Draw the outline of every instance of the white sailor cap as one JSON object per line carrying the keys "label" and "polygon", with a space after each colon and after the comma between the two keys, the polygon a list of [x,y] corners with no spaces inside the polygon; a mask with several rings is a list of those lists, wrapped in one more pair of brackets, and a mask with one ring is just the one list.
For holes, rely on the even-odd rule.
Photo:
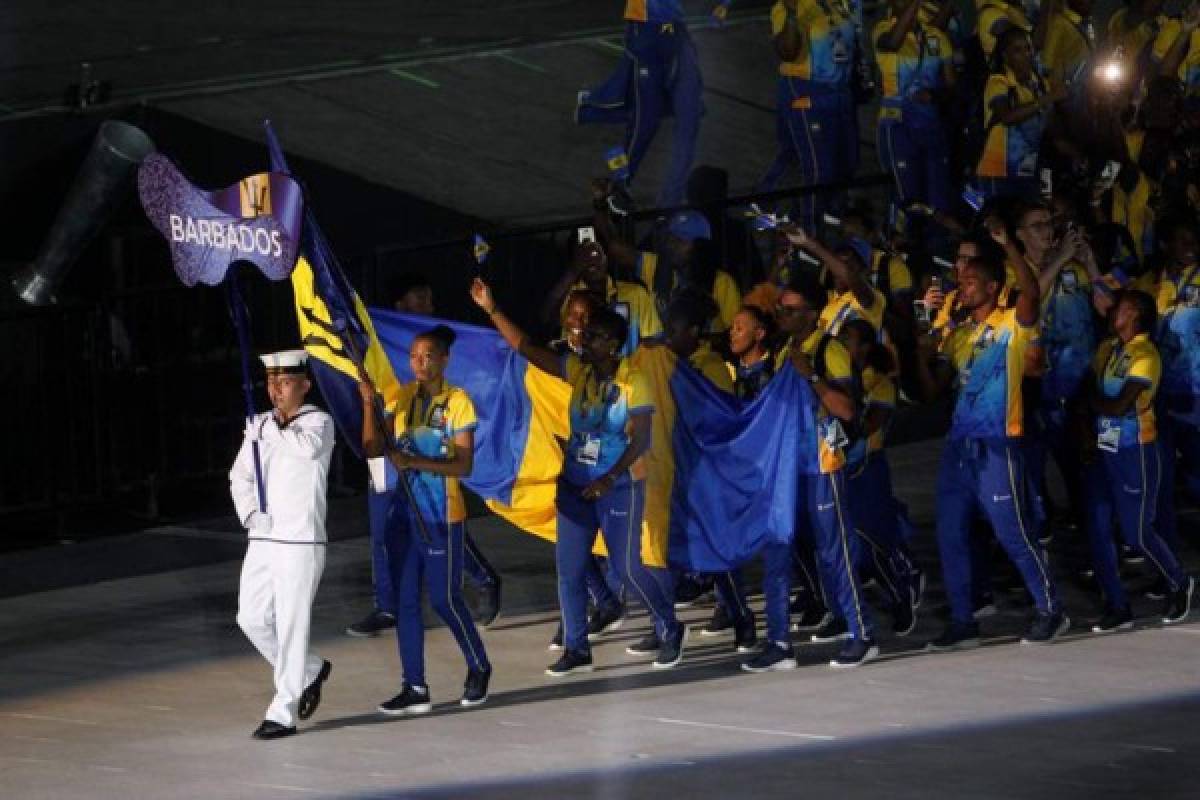
{"label": "white sailor cap", "polygon": [[289,373],[301,373],[305,371],[308,358],[306,351],[302,349],[288,350],[260,355],[260,359],[267,370]]}

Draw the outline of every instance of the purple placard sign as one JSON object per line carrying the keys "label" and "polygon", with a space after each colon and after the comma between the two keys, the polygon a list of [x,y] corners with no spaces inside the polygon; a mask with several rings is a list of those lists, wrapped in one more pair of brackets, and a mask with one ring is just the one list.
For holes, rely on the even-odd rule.
{"label": "purple placard sign", "polygon": [[222,190],[206,191],[193,186],[168,158],[156,152],[145,159],[139,168],[138,185],[142,205],[151,223],[168,240],[175,269],[180,279],[189,287],[199,283],[217,285],[223,280],[230,265],[240,260],[252,263],[270,280],[281,280],[289,276],[297,260],[303,216],[303,194],[297,183],[282,173],[261,173],[244,178],[234,185]]}

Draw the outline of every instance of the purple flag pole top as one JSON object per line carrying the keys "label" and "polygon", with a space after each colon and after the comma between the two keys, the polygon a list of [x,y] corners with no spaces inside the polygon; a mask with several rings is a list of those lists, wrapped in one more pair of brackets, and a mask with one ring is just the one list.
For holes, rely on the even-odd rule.
{"label": "purple flag pole top", "polygon": [[253,263],[269,280],[278,281],[289,277],[299,255],[304,206],[302,190],[291,177],[278,173],[261,173],[244,178],[234,185],[221,190],[207,191],[193,186],[167,157],[156,153],[144,159],[138,174],[139,195],[149,220],[168,241],[177,275],[189,287],[202,283],[215,286],[223,281],[230,266],[239,260]]}

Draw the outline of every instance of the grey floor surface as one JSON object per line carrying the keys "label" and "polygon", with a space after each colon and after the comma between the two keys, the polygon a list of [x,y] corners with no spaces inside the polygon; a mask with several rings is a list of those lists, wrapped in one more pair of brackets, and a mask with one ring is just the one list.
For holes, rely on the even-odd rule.
{"label": "grey floor surface", "polygon": [[[479,710],[460,711],[456,704],[464,668],[452,638],[436,626],[427,635],[428,673],[437,708],[428,718],[387,719],[372,709],[398,689],[399,673],[394,638],[349,639],[341,629],[366,609],[369,573],[357,499],[334,504],[337,533],[315,609],[315,647],[335,665],[321,708],[296,737],[266,744],[249,739],[271,694],[269,670],[234,626],[239,542],[219,525],[149,532],[111,545],[110,559],[123,563],[116,579],[0,598],[0,796],[8,798],[517,797],[973,797],[1200,797],[1200,624],[1163,628],[1150,618],[1158,604],[1138,599],[1142,625],[1134,632],[1104,637],[1085,632],[1098,612],[1091,597],[1071,586],[1066,594],[1076,624],[1065,641],[1043,648],[1017,644],[1027,616],[1015,595],[1001,593],[1001,614],[984,623],[985,646],[975,651],[937,656],[919,653],[920,642],[939,631],[937,589],[931,592],[915,635],[904,640],[883,636],[883,658],[860,669],[840,673],[827,668],[830,646],[802,645],[798,671],[757,676],[740,673],[728,639],[699,637],[707,606],[683,612],[693,631],[684,664],[659,672],[623,649],[647,627],[640,613],[595,647],[596,673],[557,681],[542,675],[555,622],[552,548],[487,517],[471,522],[478,540],[506,577],[506,614],[483,636],[496,670],[491,701]],[[929,524],[938,445],[925,443],[896,448],[892,462],[919,525],[918,553],[933,566]],[[226,560],[136,574],[139,540],[209,542]],[[79,553],[102,572],[111,566],[101,552],[61,548],[44,553],[67,566]]]}

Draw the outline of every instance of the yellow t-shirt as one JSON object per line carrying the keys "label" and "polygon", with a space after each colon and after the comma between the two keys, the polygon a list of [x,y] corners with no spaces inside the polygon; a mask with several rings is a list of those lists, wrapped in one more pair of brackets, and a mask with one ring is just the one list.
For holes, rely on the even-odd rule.
{"label": "yellow t-shirt", "polygon": [[[444,385],[441,392],[430,399],[418,396],[419,384],[414,381],[401,385],[394,413],[394,429],[397,442],[401,448],[428,458],[450,460],[455,454],[454,437],[459,433],[476,429],[476,412],[468,394],[458,387]],[[443,476],[416,470],[408,470],[404,473],[413,484],[421,515],[451,524],[463,521],[467,516],[459,478],[452,476]]]}
{"label": "yellow t-shirt", "polygon": [[[853,53],[854,25],[850,6],[843,0],[796,0],[796,13],[798,28],[802,35],[799,49],[795,59],[779,63],[779,75],[821,83],[842,84],[848,79]],[[770,17],[772,36],[778,36],[783,30],[788,12],[781,1],[771,8]],[[796,98],[797,101],[805,101],[809,98]]]}
{"label": "yellow t-shirt", "polygon": [[989,75],[985,88],[985,124],[989,126],[985,143],[976,172],[980,177],[991,178],[1016,177],[1033,177],[1047,114],[1043,111],[1021,123],[1011,126],[992,122],[996,101],[1003,100],[1010,101],[1014,107],[1035,102],[1039,97],[1032,88],[1018,81],[1010,70],[1002,74]]}
{"label": "yellow t-shirt", "polygon": [[[844,466],[847,461],[843,447],[844,431],[840,421],[819,404],[817,411],[817,456],[818,468],[822,474],[832,473]],[[849,353],[841,342],[830,336],[824,351],[824,373],[820,376],[828,382],[849,390],[852,382],[853,368]],[[815,370],[821,367],[815,360],[823,338],[829,335],[817,328],[806,338],[801,346],[801,351],[811,359]],[[776,372],[787,367],[791,356],[791,340],[776,355]]]}
{"label": "yellow t-shirt", "polygon": [[818,320],[818,329],[834,336],[839,334],[843,325],[849,320],[859,318],[867,320],[877,333],[882,329],[883,318],[886,307],[886,298],[877,289],[873,289],[873,304],[868,308],[864,308],[851,290],[839,293],[831,293],[831,298],[822,310]]}
{"label": "yellow t-shirt", "polygon": [[1041,63],[1057,81],[1073,80],[1079,70],[1090,57],[1094,46],[1094,30],[1090,19],[1085,21],[1082,16],[1065,6],[1048,20],[1045,44],[1041,54]]}
{"label": "yellow t-shirt", "polygon": [[[565,364],[565,377],[572,390],[569,408],[570,434],[564,456],[563,476],[571,485],[584,486],[609,472],[629,445],[633,416],[654,412],[653,392],[645,375],[625,358],[621,360],[614,378],[608,381],[599,380],[592,366],[577,358],[568,358]],[[647,476],[644,453],[629,469],[634,480],[642,480]]]}
{"label": "yellow t-shirt", "polygon": [[708,342],[702,341],[695,351],[689,357],[688,361],[692,368],[699,372],[719,389],[731,395],[734,391],[734,384],[730,366],[715,352],[711,348]]}
{"label": "yellow t-shirt", "polygon": [[[733,277],[725,270],[717,270],[714,278],[711,295],[717,307],[717,315],[711,322],[709,332],[720,333],[728,330],[741,305],[741,294]],[[648,287],[653,287],[658,265],[658,258],[656,253],[643,251],[640,255],[638,266],[638,278]]]}
{"label": "yellow t-shirt", "polygon": [[1008,27],[1019,27],[1027,31],[1032,31],[1033,27],[1030,23],[1024,11],[1021,7],[1002,2],[988,2],[980,7],[978,15],[978,32],[981,45],[985,55],[990,59],[994,50],[998,36]]}
{"label": "yellow t-shirt", "polygon": [[[895,384],[888,375],[877,372],[872,367],[865,367],[862,373],[864,400],[868,411],[873,408],[882,408],[894,411],[897,399],[897,392]],[[885,429],[882,427],[867,436],[867,453],[874,453],[882,450],[884,446]]]}

